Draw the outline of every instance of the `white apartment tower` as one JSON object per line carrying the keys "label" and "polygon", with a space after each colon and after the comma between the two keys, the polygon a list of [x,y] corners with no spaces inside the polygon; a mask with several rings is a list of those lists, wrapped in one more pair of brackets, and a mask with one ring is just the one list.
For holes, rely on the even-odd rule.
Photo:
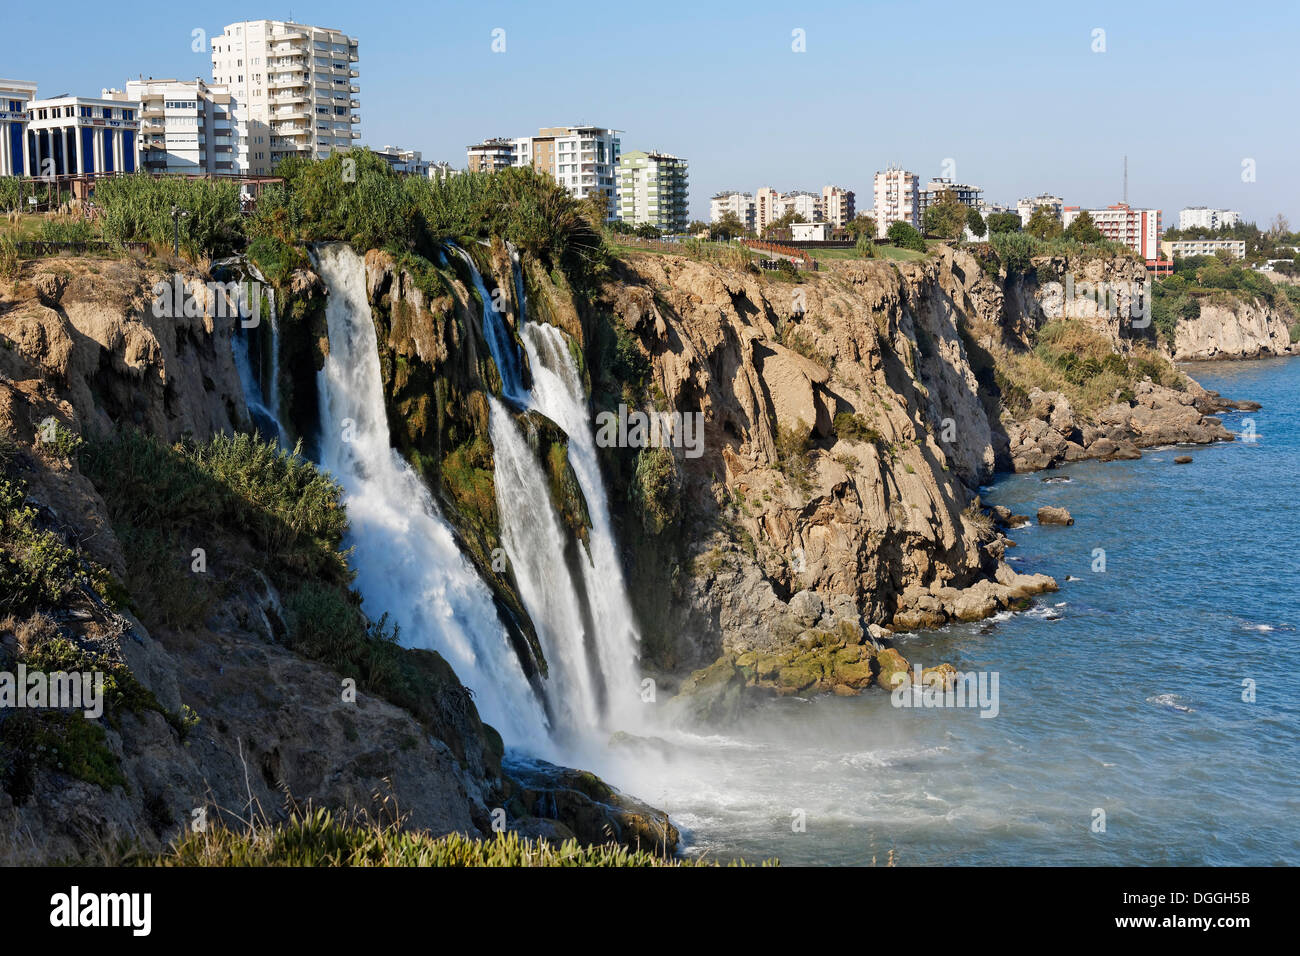
{"label": "white apartment tower", "polygon": [[920,219],[920,197],[919,180],[916,174],[897,167],[890,167],[883,171],[877,171],[874,180],[874,195],[877,237],[885,238],[890,225],[897,221],[906,222],[919,230],[921,226]]}
{"label": "white apartment tower", "polygon": [[744,226],[747,231],[756,231],[756,206],[753,194],[734,191],[725,191],[711,197],[710,208],[710,222],[717,223],[728,213],[733,214]]}
{"label": "white apartment tower", "polygon": [[603,192],[607,201],[607,218],[614,221],[618,216],[618,173],[621,145],[617,130],[591,126],[541,128],[537,136],[514,138],[513,166],[529,166],[549,174],[575,198],[585,199],[594,192]]}
{"label": "white apartment tower", "polygon": [[146,172],[198,175],[234,173],[236,135],[230,93],[223,87],[210,87],[201,80],[150,79],[127,81],[125,91],[103,90],[104,98],[140,103],[140,166]]}
{"label": "white apartment tower", "polygon": [[855,216],[855,192],[839,186],[827,185],[822,189],[822,210],[825,221],[833,227],[844,228]]}
{"label": "white apartment tower", "polygon": [[1035,211],[1040,207],[1046,206],[1057,219],[1063,218],[1064,201],[1061,197],[1048,194],[1041,194],[1037,197],[1018,199],[1016,210],[1020,217],[1022,226],[1027,225]]}
{"label": "white apartment tower", "polygon": [[1240,215],[1237,211],[1200,207],[1187,207],[1179,211],[1179,219],[1178,226],[1180,230],[1198,227],[1215,230],[1240,224]]}
{"label": "white apartment tower", "polygon": [[337,30],[277,20],[248,20],[227,25],[221,36],[212,39],[213,84],[227,87],[234,102],[235,125],[239,135],[233,159],[237,172],[268,174],[281,159],[293,155],[323,159],[336,152],[350,150],[359,136],[358,40]]}

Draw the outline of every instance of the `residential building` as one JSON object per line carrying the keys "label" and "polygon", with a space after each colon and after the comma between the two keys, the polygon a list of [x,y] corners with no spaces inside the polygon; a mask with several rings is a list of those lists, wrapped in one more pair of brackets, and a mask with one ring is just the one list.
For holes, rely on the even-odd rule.
{"label": "residential building", "polygon": [[64,96],[50,99],[32,99],[28,106],[28,161],[32,174],[61,176],[126,172],[135,172],[138,164],[140,118],[140,103],[123,99]]}
{"label": "residential building", "polygon": [[784,201],[784,196],[772,187],[762,187],[755,192],[755,230],[760,237],[770,223],[781,216],[778,206]]}
{"label": "residential building", "polygon": [[[1087,209],[1098,229],[1106,239],[1122,243],[1140,255],[1151,266],[1160,260],[1161,211],[1157,209],[1134,209],[1124,202],[1101,209]],[[1065,206],[1062,212],[1062,223],[1067,228],[1083,210],[1079,207]]]}
{"label": "residential building", "polygon": [[28,152],[28,109],[30,101],[35,98],[37,87],[36,82],[0,79],[0,176],[21,176],[32,175],[32,166]]}
{"label": "residential building", "polygon": [[799,190],[795,190],[783,196],[777,205],[778,211],[778,218],[791,212],[800,217],[806,222],[822,221],[825,217],[822,208],[822,198],[820,194]]}
{"label": "residential building", "polygon": [[684,233],[689,223],[687,162],[671,154],[635,150],[621,155],[618,166],[618,219],[636,225],[648,224],[654,226],[664,235]]}
{"label": "residential building", "polygon": [[982,200],[982,188],[967,184],[954,183],[951,178],[937,177],[931,179],[924,190],[920,192],[920,215],[923,223],[925,209],[931,204],[938,201],[940,195],[945,192],[952,192],[961,204],[971,208],[977,208]]}
{"label": "residential building", "polygon": [[821,204],[824,218],[833,228],[844,228],[855,216],[855,193],[843,187],[831,185],[823,186]]}
{"label": "residential building", "polygon": [[898,221],[906,222],[919,230],[921,226],[920,215],[921,206],[919,180],[915,173],[891,166],[884,171],[877,171],[874,180],[874,197],[877,233],[877,238],[884,238],[890,225]]}
{"label": "residential building", "polygon": [[443,161],[436,161],[428,164],[427,173],[430,179],[446,180],[462,172],[454,168],[449,162]]}
{"label": "residential building", "polygon": [[1218,239],[1194,239],[1192,240],[1166,240],[1159,243],[1164,256],[1171,259],[1213,255],[1220,250],[1225,250],[1237,259],[1244,259],[1246,254],[1246,240]]}
{"label": "residential building", "polygon": [[1183,208],[1179,213],[1178,229],[1182,230],[1199,227],[1214,230],[1239,224],[1241,220],[1239,212],[1231,210],[1218,209],[1201,206]]}
{"label": "residential building", "polygon": [[421,152],[387,145],[381,149],[369,148],[369,150],[387,161],[393,170],[399,174],[429,176],[429,163],[422,160]]}
{"label": "residential building", "polygon": [[1022,225],[1027,225],[1035,210],[1042,206],[1047,206],[1058,219],[1062,218],[1064,206],[1064,200],[1060,197],[1047,194],[1041,194],[1035,197],[1020,199],[1016,205],[1016,210],[1020,216]]}
{"label": "residential building", "polygon": [[237,141],[234,162],[237,172],[267,174],[288,155],[323,158],[352,148],[359,133],[358,40],[337,30],[285,21],[264,19],[233,22],[211,41],[214,85],[225,86],[233,98]]}
{"label": "residential building", "polygon": [[607,201],[608,219],[613,220],[618,216],[617,177],[621,147],[618,130],[592,126],[542,128],[537,136],[514,139],[513,165],[530,167],[548,173],[575,198],[584,199],[595,192],[603,192]]}
{"label": "residential building", "polygon": [[148,172],[200,175],[235,172],[234,153],[236,138],[230,93],[223,87],[210,87],[201,80],[150,79],[127,81],[125,91],[103,90],[105,99],[140,103],[140,166]]}
{"label": "residential building", "polygon": [[734,191],[725,191],[712,196],[710,204],[710,222],[719,222],[727,213],[731,213],[743,224],[747,231],[756,231],[756,206],[753,194]]}
{"label": "residential building", "polygon": [[515,140],[503,138],[492,138],[481,143],[467,147],[467,167],[470,172],[494,172],[515,165]]}
{"label": "residential building", "polygon": [[792,241],[830,241],[832,225],[826,222],[808,222],[806,223],[792,223],[790,227]]}

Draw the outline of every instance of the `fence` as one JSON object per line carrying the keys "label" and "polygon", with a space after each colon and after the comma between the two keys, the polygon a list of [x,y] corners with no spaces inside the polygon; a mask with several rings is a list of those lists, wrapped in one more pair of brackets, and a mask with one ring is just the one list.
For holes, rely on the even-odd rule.
{"label": "fence", "polygon": [[[69,252],[80,255],[95,252],[114,252],[118,248],[115,244],[105,241],[67,241],[23,240],[15,243],[18,255],[22,258],[36,258],[54,255],[61,252]],[[145,242],[130,241],[120,244],[127,251],[148,254],[152,251],[150,245]]]}

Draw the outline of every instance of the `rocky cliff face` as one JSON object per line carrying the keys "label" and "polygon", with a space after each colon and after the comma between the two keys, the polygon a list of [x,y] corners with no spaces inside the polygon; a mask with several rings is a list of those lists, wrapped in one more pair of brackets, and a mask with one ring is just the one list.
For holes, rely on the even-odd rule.
{"label": "rocky cliff face", "polygon": [[963,310],[980,292],[979,265],[970,259],[959,276],[951,258],[902,270],[874,261],[791,284],[748,272],[671,257],[632,256],[595,308],[630,331],[651,362],[654,392],[665,409],[703,414],[704,444],[699,458],[675,458],[684,506],[682,551],[670,564],[671,593],[658,592],[642,611],[659,629],[663,665],[699,665],[722,654],[779,653],[843,628],[857,647],[875,624],[906,628],[986,615],[1053,585],[1046,577],[1017,575],[1001,562],[1002,543],[973,503],[972,484],[993,470],[992,434],[958,328]]}
{"label": "rocky cliff face", "polygon": [[[469,694],[438,654],[404,650],[407,673],[418,675],[420,699],[404,707],[363,686],[350,693],[339,672],[288,646],[293,594],[261,572],[244,528],[202,527],[203,577],[214,590],[193,613],[180,597],[173,617],[140,601],[124,584],[140,573],[190,588],[190,543],[142,567],[140,553],[150,543],[135,526],[121,539],[104,501],[111,489],[93,483],[78,469],[77,437],[93,440],[132,425],[167,444],[251,427],[231,349],[232,320],[201,314],[158,317],[151,306],[154,283],[175,279],[158,262],[55,259],[24,263],[16,282],[0,287],[0,580],[0,671],[11,672],[21,663],[106,671],[118,689],[103,721],[87,721],[79,715],[0,709],[0,861],[11,864],[116,858],[119,840],[150,852],[188,826],[209,822],[280,818],[290,804],[335,807],[389,818],[395,806],[411,828],[489,834],[491,806],[509,806],[511,825],[533,835],[597,839],[610,827],[634,842],[672,847],[678,837],[665,817],[589,777],[561,769],[519,781],[501,770],[501,738],[480,722]],[[284,338],[296,351],[283,366],[282,391],[306,408],[315,394],[311,379],[325,343],[318,314],[324,291],[308,270],[299,270],[282,291]],[[199,284],[209,277],[186,271],[181,279]],[[292,591],[315,582],[306,578],[288,583]],[[10,582],[21,583],[28,594],[8,593]]]}
{"label": "rocky cliff face", "polygon": [[[1056,586],[1044,576],[1017,575],[1002,560],[1005,540],[974,494],[996,469],[1036,470],[1083,458],[1139,457],[1142,446],[1231,439],[1213,413],[1231,405],[1177,373],[1157,349],[1132,297],[1147,276],[1141,264],[1129,259],[1037,259],[1028,273],[1009,276],[965,251],[948,251],[919,263],[843,262],[794,283],[751,271],[669,256],[631,255],[584,316],[589,329],[605,317],[630,334],[650,363],[649,405],[674,412],[701,412],[705,439],[698,459],[674,452],[672,483],[681,496],[680,521],[665,533],[632,520],[624,533],[636,577],[645,582],[640,602],[648,662],[673,670],[719,662],[694,676],[688,686],[733,687],[736,681],[792,692],[814,688],[854,693],[886,671],[878,656],[889,632],[977,619]],[[1115,311],[1062,300],[1060,284],[1068,272],[1073,280],[1131,290]],[[1045,351],[1037,346],[1040,334],[1054,336]]]}
{"label": "rocky cliff face", "polygon": [[1172,352],[1175,361],[1196,361],[1222,359],[1247,359],[1300,354],[1300,343],[1291,344],[1287,317],[1261,301],[1241,302],[1203,304],[1198,318],[1183,319],[1177,324]]}

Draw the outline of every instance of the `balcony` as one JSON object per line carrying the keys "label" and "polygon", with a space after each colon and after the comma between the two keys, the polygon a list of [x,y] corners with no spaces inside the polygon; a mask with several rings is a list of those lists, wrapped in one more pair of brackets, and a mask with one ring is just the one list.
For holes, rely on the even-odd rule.
{"label": "balcony", "polygon": [[268,83],[268,88],[272,90],[279,89],[286,89],[306,87],[308,83],[307,73],[293,73],[272,78]]}
{"label": "balcony", "polygon": [[348,71],[349,77],[354,78],[359,78],[359,71],[353,69]]}

